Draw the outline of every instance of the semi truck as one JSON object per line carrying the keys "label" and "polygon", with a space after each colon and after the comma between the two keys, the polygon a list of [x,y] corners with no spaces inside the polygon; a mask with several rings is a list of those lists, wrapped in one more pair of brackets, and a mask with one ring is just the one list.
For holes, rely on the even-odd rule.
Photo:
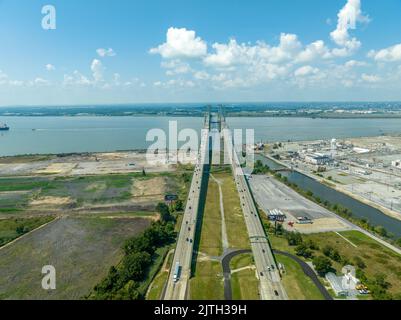
{"label": "semi truck", "polygon": [[180,278],[181,268],[180,264],[178,261],[175,266],[174,272],[174,276],[173,278],[174,282],[178,282]]}

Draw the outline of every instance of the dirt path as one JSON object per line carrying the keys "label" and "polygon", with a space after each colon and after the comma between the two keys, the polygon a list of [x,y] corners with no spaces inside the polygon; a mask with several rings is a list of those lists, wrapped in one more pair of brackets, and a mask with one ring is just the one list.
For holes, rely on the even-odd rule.
{"label": "dirt path", "polygon": [[221,229],[222,237],[222,242],[223,252],[227,250],[229,248],[229,244],[228,240],[227,231],[225,220],[224,205],[223,196],[222,187],[221,187],[223,183],[219,180],[215,178],[212,174],[210,174],[211,178],[217,183],[219,189],[220,201],[220,209],[222,224],[222,231]]}

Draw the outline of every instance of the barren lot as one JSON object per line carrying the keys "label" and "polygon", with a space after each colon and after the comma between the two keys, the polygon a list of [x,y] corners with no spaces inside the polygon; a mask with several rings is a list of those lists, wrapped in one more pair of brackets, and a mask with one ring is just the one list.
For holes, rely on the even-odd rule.
{"label": "barren lot", "polygon": [[[110,267],[118,263],[122,255],[120,248],[126,238],[131,237],[145,229],[151,223],[151,219],[133,218],[110,219],[98,217],[86,218],[66,218],[55,221],[43,228],[26,236],[15,243],[0,250],[0,299],[79,299],[88,294],[93,288],[107,273]],[[53,291],[44,291],[41,286],[42,277],[41,270],[44,265],[52,265],[56,268],[57,276],[57,289]]]}

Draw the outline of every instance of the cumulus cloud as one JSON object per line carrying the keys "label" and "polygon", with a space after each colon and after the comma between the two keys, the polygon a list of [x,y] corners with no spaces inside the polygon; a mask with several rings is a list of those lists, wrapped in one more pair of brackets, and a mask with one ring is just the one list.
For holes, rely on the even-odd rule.
{"label": "cumulus cloud", "polygon": [[365,82],[372,83],[376,83],[381,81],[383,79],[379,76],[370,74],[363,73],[361,77],[361,79]]}
{"label": "cumulus cloud", "polygon": [[54,71],[56,69],[54,65],[50,64],[46,64],[45,68],[46,68],[47,71]]}
{"label": "cumulus cloud", "polygon": [[49,85],[51,83],[48,80],[38,77],[35,80],[34,78],[33,84],[41,86]]}
{"label": "cumulus cloud", "polygon": [[367,55],[377,61],[386,62],[392,62],[401,61],[401,44],[398,44],[378,51],[372,51]]}
{"label": "cumulus cloud", "polygon": [[330,34],[331,38],[338,46],[342,47],[342,49],[334,50],[332,54],[339,56],[345,56],[356,50],[360,48],[361,42],[356,38],[350,36],[349,31],[356,29],[357,22],[362,22],[366,23],[370,20],[368,16],[363,15],[361,8],[361,0],[347,0],[347,2],[343,8],[339,11],[338,16],[338,20],[336,29]]}
{"label": "cumulus cloud", "polygon": [[185,28],[176,28],[172,27],[168,29],[166,37],[166,42],[162,44],[155,48],[150,49],[150,53],[155,54],[160,54],[164,58],[168,59],[177,58],[198,58],[206,55],[207,51],[207,44],[200,37],[196,37],[195,31],[189,30]]}
{"label": "cumulus cloud", "polygon": [[92,82],[85,76],[79,72],[80,71],[75,70],[72,75],[65,74],[64,77],[63,85],[68,86],[74,85],[83,86],[87,86],[92,84]]}
{"label": "cumulus cloud", "polygon": [[296,70],[295,69],[294,75],[297,77],[302,77],[310,75],[317,74],[319,71],[319,69],[308,65],[306,66],[301,67]]}
{"label": "cumulus cloud", "polygon": [[100,48],[96,50],[97,54],[101,57],[111,57],[116,56],[116,54],[112,48],[104,49],[105,48]]}
{"label": "cumulus cloud", "polygon": [[95,58],[92,62],[91,67],[92,74],[94,79],[98,82],[103,81],[103,76],[104,68],[100,60],[96,59]]}
{"label": "cumulus cloud", "polygon": [[179,60],[171,60],[167,61],[163,61],[161,65],[163,68],[167,69],[166,75],[170,76],[180,74],[186,74],[192,71],[192,70],[189,64],[185,62],[183,62]]}
{"label": "cumulus cloud", "polygon": [[350,68],[356,67],[360,67],[367,66],[367,63],[362,61],[352,60],[350,60],[345,63],[345,67]]}

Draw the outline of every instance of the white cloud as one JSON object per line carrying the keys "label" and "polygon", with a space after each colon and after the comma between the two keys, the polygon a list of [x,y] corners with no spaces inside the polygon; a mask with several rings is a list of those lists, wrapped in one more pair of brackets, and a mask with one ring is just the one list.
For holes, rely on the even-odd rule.
{"label": "white cloud", "polygon": [[207,51],[207,44],[200,37],[196,37],[195,31],[189,30],[185,28],[176,28],[172,27],[168,29],[165,43],[160,45],[156,48],[150,49],[150,53],[155,54],[160,54],[164,58],[168,59],[177,58],[198,58],[206,55]]}
{"label": "white cloud", "polygon": [[92,83],[86,76],[82,75],[79,71],[75,70],[72,75],[64,75],[64,78],[63,85],[70,86],[70,85],[87,86],[92,84]]}
{"label": "white cloud", "polygon": [[365,82],[372,83],[376,83],[381,81],[383,79],[380,76],[368,74],[363,73],[361,77],[361,79]]}
{"label": "white cloud", "polygon": [[170,76],[180,74],[185,74],[191,72],[192,70],[189,64],[176,59],[176,60],[163,61],[160,65],[164,68],[169,70],[165,73]]}
{"label": "white cloud", "polygon": [[200,80],[207,80],[211,77],[210,76],[206,71],[196,71],[194,74],[195,79]]}
{"label": "white cloud", "polygon": [[0,85],[2,85],[8,82],[8,75],[6,74],[1,70],[0,71]]}
{"label": "white cloud", "polygon": [[97,54],[101,57],[111,57],[116,56],[116,54],[112,48],[104,49],[105,48],[100,48],[96,50]]}
{"label": "white cloud", "polygon": [[345,63],[345,67],[350,68],[356,67],[360,67],[367,66],[367,63],[362,61],[352,60],[350,60]]}
{"label": "white cloud", "polygon": [[92,60],[91,69],[93,77],[97,83],[98,82],[103,81],[103,76],[104,68],[100,60],[96,59]]}
{"label": "white cloud", "polygon": [[30,81],[30,85],[45,86],[50,85],[50,81],[47,80],[39,77],[35,78],[31,83]]}
{"label": "white cloud", "polygon": [[54,71],[56,69],[54,65],[51,64],[47,64],[45,67],[47,71]]}
{"label": "white cloud", "polygon": [[339,11],[338,16],[338,20],[336,29],[330,34],[331,38],[338,46],[343,48],[338,50],[333,50],[333,54],[337,56],[345,56],[350,54],[360,48],[361,42],[354,37],[352,38],[349,33],[349,30],[355,30],[357,22],[363,22],[367,23],[370,20],[368,16],[364,16],[361,9],[361,0],[347,0],[347,2],[343,8]]}
{"label": "white cloud", "polygon": [[377,61],[386,62],[390,62],[401,61],[401,44],[398,44],[378,51],[370,51],[368,55],[370,57]]}
{"label": "white cloud", "polygon": [[308,65],[298,68],[294,73],[294,75],[297,77],[302,77],[310,75],[314,75],[318,73],[319,71],[319,69]]}
{"label": "white cloud", "polygon": [[315,60],[321,58],[325,59],[333,57],[330,51],[322,40],[318,40],[310,44],[302,51],[298,54],[297,61],[300,62],[307,62]]}

